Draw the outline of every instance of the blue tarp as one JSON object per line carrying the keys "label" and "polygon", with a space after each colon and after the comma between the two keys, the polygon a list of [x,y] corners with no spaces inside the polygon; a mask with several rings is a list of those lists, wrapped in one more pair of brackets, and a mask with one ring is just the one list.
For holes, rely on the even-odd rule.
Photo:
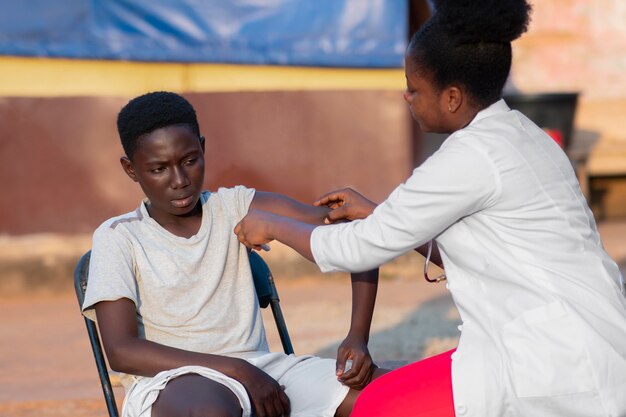
{"label": "blue tarp", "polygon": [[406,42],[408,13],[406,0],[0,0],[0,55],[178,62],[208,62],[321,66],[386,67],[401,67]]}

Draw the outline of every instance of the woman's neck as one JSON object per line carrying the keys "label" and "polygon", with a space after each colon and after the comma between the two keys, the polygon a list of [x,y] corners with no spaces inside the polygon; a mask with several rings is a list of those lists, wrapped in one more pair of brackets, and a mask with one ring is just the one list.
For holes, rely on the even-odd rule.
{"label": "woman's neck", "polygon": [[454,129],[451,133],[458,130],[462,129],[469,125],[480,111],[484,110],[484,107],[473,105],[466,101],[453,113],[452,125]]}

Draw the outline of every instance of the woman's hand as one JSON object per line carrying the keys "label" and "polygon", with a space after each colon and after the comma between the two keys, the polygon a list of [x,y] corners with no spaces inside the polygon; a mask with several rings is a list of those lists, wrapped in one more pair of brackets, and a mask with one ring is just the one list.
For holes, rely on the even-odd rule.
{"label": "woman's hand", "polygon": [[280,217],[272,213],[260,210],[250,209],[245,217],[238,223],[234,229],[234,233],[236,234],[239,241],[246,246],[252,249],[261,250],[263,246],[275,238],[271,232],[271,227],[273,223],[277,221]]}
{"label": "woman's hand", "polygon": [[[356,337],[349,334],[341,344],[338,349],[336,365],[338,380],[351,388],[358,390],[362,390],[372,379],[374,372],[377,367],[373,362],[365,341],[360,337]],[[346,361],[351,361],[351,367],[346,369]]]}
{"label": "woman's hand", "polygon": [[373,202],[351,188],[345,188],[340,190],[329,192],[313,203],[316,206],[325,206],[331,209],[327,217],[327,223],[332,223],[343,220],[353,220],[366,218],[371,214],[377,205]]}
{"label": "woman's hand", "polygon": [[239,241],[246,246],[252,249],[259,250],[263,249],[269,250],[267,243],[273,240],[277,240],[294,249],[303,256],[309,260],[314,261],[310,246],[310,237],[315,226],[307,223],[283,216],[265,211],[254,209],[250,209],[245,217],[235,226],[234,231]]}
{"label": "woman's hand", "polygon": [[290,415],[290,402],[288,397],[285,393],[285,387],[278,384],[278,382],[260,369],[243,360],[237,366],[235,378],[245,387],[251,400],[256,416],[261,417],[281,417]]}

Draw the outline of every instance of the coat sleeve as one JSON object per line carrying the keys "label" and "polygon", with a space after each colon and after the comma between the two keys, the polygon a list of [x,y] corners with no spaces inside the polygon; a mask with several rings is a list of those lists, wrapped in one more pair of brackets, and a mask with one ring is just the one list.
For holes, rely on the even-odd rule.
{"label": "coat sleeve", "polygon": [[315,261],[323,272],[336,271],[348,271],[355,272],[368,270],[383,264],[408,251],[420,246],[438,235],[460,219],[482,210],[495,202],[500,192],[500,178],[494,165],[485,153],[471,146],[471,137],[450,137],[439,150],[413,172],[409,179],[394,190],[384,202],[380,204],[368,218],[347,223],[316,227],[311,236],[311,248]]}

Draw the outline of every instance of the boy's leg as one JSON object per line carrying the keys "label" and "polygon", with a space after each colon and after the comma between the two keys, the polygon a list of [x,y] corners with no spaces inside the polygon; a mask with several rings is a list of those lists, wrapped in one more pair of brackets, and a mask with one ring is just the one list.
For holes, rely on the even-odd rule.
{"label": "boy's leg", "polygon": [[[352,411],[357,398],[361,392],[361,390],[350,389],[344,400],[337,409],[334,417],[349,417]],[[372,379],[373,380],[390,371],[391,370],[381,368],[377,368],[374,372]]]}
{"label": "boy's leg", "polygon": [[[285,392],[289,396],[291,404],[291,415],[297,417],[314,415],[320,417],[349,416],[359,392],[351,389],[339,382],[336,375],[336,360],[316,357],[302,357],[279,355],[281,358],[266,366],[260,367],[272,376],[278,378],[278,382],[286,387]],[[377,377],[388,371],[383,369],[377,369],[373,377]],[[280,374],[275,374],[275,370],[280,370]]]}
{"label": "boy's leg", "polygon": [[185,374],[170,380],[152,405],[152,417],[171,417],[197,415],[201,415],[221,417],[241,417],[242,409],[238,398],[229,388],[220,383],[196,374]]}
{"label": "boy's leg", "polygon": [[263,363],[261,368],[277,380],[279,384],[285,386],[285,392],[289,398],[291,406],[291,417],[307,417],[311,416],[322,417],[333,417],[341,403],[345,400],[349,388],[343,385],[337,380],[336,371],[336,361],[332,359],[325,359],[319,357],[269,354],[267,358],[274,356],[269,364]]}

